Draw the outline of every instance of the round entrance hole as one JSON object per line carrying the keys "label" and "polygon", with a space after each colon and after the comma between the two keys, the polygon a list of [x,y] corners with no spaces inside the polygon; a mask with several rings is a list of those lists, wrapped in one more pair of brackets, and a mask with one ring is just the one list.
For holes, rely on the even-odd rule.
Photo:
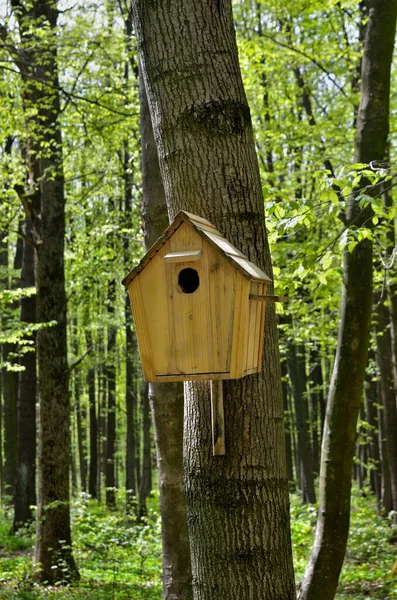
{"label": "round entrance hole", "polygon": [[199,286],[200,282],[198,273],[195,269],[189,268],[185,268],[180,271],[178,278],[178,283],[180,287],[184,293],[190,294],[196,291]]}

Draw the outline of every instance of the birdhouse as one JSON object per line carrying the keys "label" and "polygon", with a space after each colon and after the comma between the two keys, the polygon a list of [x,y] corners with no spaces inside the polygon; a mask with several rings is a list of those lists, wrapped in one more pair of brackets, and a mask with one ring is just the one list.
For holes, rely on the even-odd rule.
{"label": "birdhouse", "polygon": [[145,381],[151,382],[237,379],[261,370],[265,313],[265,301],[276,298],[266,296],[266,286],[271,280],[261,269],[252,263],[236,248],[208,221],[200,217],[181,211],[170,226],[139,263],[123,280],[123,284],[128,287]]}

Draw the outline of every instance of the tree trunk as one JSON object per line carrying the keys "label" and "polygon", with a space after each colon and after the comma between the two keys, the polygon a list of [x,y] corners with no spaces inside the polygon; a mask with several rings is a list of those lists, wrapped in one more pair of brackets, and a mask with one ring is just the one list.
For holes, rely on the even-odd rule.
{"label": "tree trunk", "polygon": [[295,414],[297,434],[298,458],[299,478],[303,503],[315,503],[316,501],[314,482],[313,459],[312,450],[310,440],[309,423],[308,402],[306,388],[305,357],[304,348],[302,344],[297,346],[290,340],[288,340],[287,361],[289,373],[292,385],[295,410]]}
{"label": "tree trunk", "polygon": [[[3,386],[4,410],[3,414],[4,432],[4,483],[6,495],[14,502],[15,498],[15,484],[17,465],[17,417],[18,379],[18,372],[10,370],[5,370],[3,380]],[[18,347],[16,343],[5,343],[3,347],[3,352],[4,360],[14,363],[18,363]],[[17,247],[13,266],[15,270],[19,270],[22,265],[22,256],[23,246],[22,237],[18,236]],[[15,289],[20,283],[17,278],[13,278],[11,282],[11,287]],[[10,308],[17,310],[17,302],[13,302]],[[20,226],[18,231],[22,233]]]}
{"label": "tree trunk", "polygon": [[61,131],[59,125],[60,105],[57,63],[56,33],[58,10],[54,0],[37,0],[25,6],[17,0],[11,1],[18,22],[22,46],[14,57],[22,76],[23,84],[23,101],[29,134],[27,156],[32,188],[27,193],[17,189],[23,203],[27,217],[31,218],[34,232],[37,317],[37,322],[52,324],[39,330],[37,338],[40,407],[39,411],[38,486],[38,510],[35,555],[35,562],[41,566],[36,578],[41,581],[63,582],[79,575],[72,555],[69,500],[69,458],[70,454],[69,407],[66,325],[66,304],[64,264],[65,205]]}
{"label": "tree trunk", "polygon": [[137,346],[135,338],[135,333],[132,329],[130,321],[131,319],[131,310],[129,300],[127,295],[126,300],[128,304],[125,311],[126,321],[126,411],[127,415],[126,454],[126,482],[127,508],[128,512],[136,510],[137,496],[136,459],[136,420],[135,416],[136,410],[136,388],[134,363],[137,359]]}
{"label": "tree trunk", "polygon": [[89,433],[90,445],[89,468],[88,491],[92,498],[99,500],[98,487],[98,447],[99,443],[98,436],[98,420],[96,408],[96,397],[95,374],[95,368],[90,368],[87,378],[89,405]]}
{"label": "tree trunk", "polygon": [[148,396],[148,384],[142,382],[141,391],[142,421],[142,437],[143,441],[142,454],[142,473],[139,485],[138,512],[139,519],[147,515],[147,509],[146,502],[151,490],[151,447],[150,424],[151,426],[149,399]]}
{"label": "tree trunk", "polygon": [[369,436],[369,458],[371,466],[370,475],[370,484],[376,496],[378,509],[380,511],[381,503],[381,471],[379,445],[379,426],[376,407],[377,399],[377,395],[376,391],[377,387],[376,383],[372,378],[367,384],[365,391],[366,409],[368,423],[370,427]]}
{"label": "tree trunk", "polygon": [[291,486],[294,481],[293,467],[292,454],[292,433],[291,414],[289,410],[288,393],[288,389],[289,387],[287,381],[288,373],[286,360],[281,361],[282,386],[283,404],[285,424],[284,436],[285,442],[287,476]]}
{"label": "tree trunk", "polygon": [[[207,218],[236,246],[270,275],[272,270],[263,217],[263,202],[250,116],[241,78],[230,2],[208,3],[198,0],[181,3],[173,0],[165,5],[138,0],[133,4],[135,27],[167,201],[171,218],[181,208]],[[191,546],[194,597],[198,600],[229,600],[233,598],[287,600],[295,598],[288,511],[288,485],[285,466],[283,412],[275,314],[272,306],[267,308],[264,360],[265,372],[224,383],[224,398],[226,429],[226,457],[213,457],[211,448],[209,383],[185,383],[184,463],[189,531]]]}
{"label": "tree trunk", "polygon": [[[36,335],[32,333],[30,337],[32,344],[30,351],[21,355],[20,364],[23,369],[19,374],[18,398],[17,407],[17,428],[18,432],[17,447],[17,466],[16,477],[13,528],[14,532],[33,520],[32,506],[36,506],[36,395],[37,382],[36,373]],[[23,247],[23,258],[21,280],[21,288],[34,287],[35,283],[34,272],[34,255],[33,246],[25,240]],[[29,297],[22,297],[20,304],[20,318],[22,323],[36,323],[36,297],[34,295]],[[31,241],[33,234],[32,227],[30,221],[26,220],[25,235]]]}
{"label": "tree trunk", "polygon": [[[316,533],[311,557],[299,593],[299,600],[330,600],[334,598],[345,554],[349,527],[350,507],[351,475],[356,439],[356,427],[363,391],[363,385],[367,356],[372,300],[372,243],[365,238],[350,253],[346,248],[344,256],[341,319],[337,351],[329,393],[322,451],[320,478],[320,498]],[[357,123],[354,161],[368,164],[372,161],[382,161],[385,157],[389,120],[390,71],[395,34],[396,18],[396,0],[370,0],[369,16],[364,43],[361,77],[361,95]],[[351,228],[370,227],[372,212],[370,208],[361,209],[357,195],[352,195],[349,201],[346,223]],[[369,183],[361,180],[361,186]]]}
{"label": "tree trunk", "polygon": [[[106,372],[107,378],[107,400],[106,439],[106,460],[105,475],[106,497],[106,506],[110,509],[114,509],[116,505],[115,480],[116,424],[116,373],[114,351],[115,353],[116,329],[111,324],[108,339],[108,348]],[[108,310],[112,316],[114,312],[113,301],[114,303],[114,291],[115,283],[113,280],[110,286]]]}
{"label": "tree trunk", "polygon": [[[162,526],[163,600],[191,600],[193,596],[190,553],[183,479],[183,429],[184,399],[182,383],[165,383],[161,384],[149,383],[149,397],[153,420],[159,478],[160,496],[160,506]],[[162,234],[169,224],[164,191],[153,134],[152,125],[142,75],[140,69],[140,121],[142,156],[142,185],[143,189],[142,214],[145,246],[148,250]],[[178,521],[178,527],[173,526]]]}
{"label": "tree trunk", "polygon": [[86,419],[86,407],[81,405],[81,392],[82,394],[80,375],[75,372],[74,380],[75,402],[77,433],[77,441],[79,461],[79,465],[81,489],[85,493],[87,490],[87,450],[86,429],[85,425]]}
{"label": "tree trunk", "polygon": [[390,329],[389,311],[382,298],[377,295],[378,302],[376,304],[375,326],[377,347],[376,360],[380,376],[380,386],[384,416],[384,442],[385,442],[389,468],[391,489],[392,507],[394,511],[394,522],[397,523],[397,416],[396,397],[394,387],[393,360],[392,355],[392,343]]}

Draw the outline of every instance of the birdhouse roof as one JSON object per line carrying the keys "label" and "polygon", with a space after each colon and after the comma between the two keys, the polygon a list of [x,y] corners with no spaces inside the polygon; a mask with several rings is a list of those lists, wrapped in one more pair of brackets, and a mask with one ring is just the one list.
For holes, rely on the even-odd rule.
{"label": "birdhouse roof", "polygon": [[189,223],[199,235],[217,247],[224,257],[239,271],[248,279],[268,283],[272,281],[260,268],[253,263],[224,237],[220,233],[213,224],[203,218],[181,210],[164,233],[149,250],[139,263],[122,281],[123,285],[127,286],[145,267],[157,254],[163,246],[168,240],[183,223]]}

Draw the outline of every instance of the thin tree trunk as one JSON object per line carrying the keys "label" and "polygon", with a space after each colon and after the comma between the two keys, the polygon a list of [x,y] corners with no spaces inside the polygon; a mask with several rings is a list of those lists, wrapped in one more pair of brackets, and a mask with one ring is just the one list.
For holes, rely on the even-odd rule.
{"label": "thin tree trunk", "polygon": [[294,481],[292,456],[291,421],[291,414],[289,410],[288,395],[288,385],[287,381],[288,373],[286,359],[281,362],[282,385],[283,403],[285,423],[285,428],[284,433],[286,456],[287,476],[291,486]]}
{"label": "thin tree trunk", "polygon": [[135,332],[133,332],[129,321],[131,317],[131,311],[128,296],[127,297],[128,305],[126,308],[126,399],[127,424],[126,457],[126,482],[127,508],[128,512],[136,510],[137,498],[136,458],[136,420],[135,416],[136,410],[136,398],[135,375],[134,361],[137,361],[137,345],[135,337]]}
{"label": "thin tree trunk", "polygon": [[301,489],[302,502],[307,503],[315,503],[316,501],[314,482],[313,459],[310,438],[309,425],[308,402],[306,388],[305,357],[304,348],[302,344],[297,346],[290,340],[288,340],[287,359],[288,369],[292,385],[295,408],[295,416],[297,432],[297,436],[299,477]]}
{"label": "thin tree trunk", "polygon": [[82,386],[81,385],[80,375],[75,372],[74,380],[75,402],[75,408],[77,431],[77,441],[79,461],[79,465],[81,489],[85,493],[87,490],[87,450],[86,429],[85,425],[86,417],[86,408],[81,403]]}
{"label": "thin tree trunk", "polygon": [[394,511],[394,520],[397,524],[397,416],[396,397],[394,387],[393,362],[392,353],[392,344],[390,330],[389,310],[384,303],[384,299],[378,296],[376,306],[375,324],[377,348],[376,359],[380,376],[380,386],[384,416],[384,441],[388,458],[391,488],[392,507]]}
{"label": "thin tree trunk", "polygon": [[[312,553],[299,593],[299,600],[330,600],[334,598],[345,554],[349,528],[351,481],[351,475],[356,439],[356,427],[363,391],[364,376],[367,359],[372,301],[372,243],[365,238],[350,252],[346,249],[344,255],[341,319],[337,350],[329,393],[321,459],[319,508],[316,532]],[[396,19],[396,0],[370,0],[369,17],[365,36],[361,75],[361,96],[356,128],[355,161],[368,164],[372,161],[382,161],[385,156],[389,122],[390,69],[395,37]],[[372,212],[370,208],[361,209],[356,195],[352,195],[349,200],[346,224],[354,229],[371,224]],[[368,183],[362,180],[361,185]]]}
{"label": "thin tree trunk", "polygon": [[[23,369],[19,374],[17,413],[17,427],[18,431],[17,450],[17,466],[16,477],[13,528],[14,532],[33,520],[32,507],[36,505],[36,393],[37,386],[36,369],[36,336],[33,332],[30,337],[32,345],[29,351],[21,355],[20,364]],[[25,240],[23,247],[23,258],[21,280],[21,288],[34,287],[35,283],[34,272],[34,253],[32,244]],[[36,296],[22,297],[20,304],[20,318],[22,323],[36,323]],[[33,235],[32,227],[30,221],[26,219],[25,234],[26,238],[31,240]]]}
{"label": "thin tree trunk", "polygon": [[[10,370],[6,370],[3,379],[3,386],[4,410],[3,414],[4,432],[4,482],[6,495],[14,502],[15,498],[15,485],[17,465],[17,417],[18,379],[18,372]],[[13,363],[18,363],[18,347],[16,343],[5,343],[3,347],[4,360]],[[15,271],[19,270],[22,266],[22,260],[23,244],[22,237],[18,236],[16,252],[13,266]],[[11,282],[11,287],[15,288],[19,286],[19,279],[13,278]],[[17,310],[17,303],[13,302],[10,308]],[[21,233],[21,226],[18,231]]]}
{"label": "thin tree trunk", "polygon": [[[111,324],[108,340],[108,350],[106,370],[107,382],[107,407],[106,430],[106,461],[105,474],[106,496],[106,506],[111,509],[114,509],[116,505],[115,458],[116,446],[116,380],[115,357],[114,358],[116,335],[116,330]],[[115,283],[113,280],[110,285],[109,300],[109,311],[112,316],[114,312],[113,301],[114,303],[114,289]]]}
{"label": "thin tree trunk", "polygon": [[99,500],[98,489],[98,446],[99,442],[98,437],[98,421],[96,409],[96,397],[95,374],[95,368],[90,368],[87,378],[89,405],[89,434],[90,446],[89,465],[88,488],[88,492],[92,498]]}
{"label": "thin tree trunk", "polygon": [[150,414],[150,410],[148,394],[148,384],[142,382],[141,391],[142,421],[142,436],[143,440],[142,457],[142,474],[139,486],[138,513],[139,519],[147,515],[147,507],[146,502],[151,490],[151,444],[150,427],[151,423]]}
{"label": "thin tree trunk", "polygon": [[[198,0],[181,3],[174,0],[163,6],[138,0],[133,5],[135,26],[169,212],[172,217],[182,208],[207,218],[234,244],[270,275],[272,271],[263,220],[263,201],[250,117],[241,78],[230,2],[208,3]],[[229,600],[233,598],[287,600],[295,598],[288,511],[288,485],[285,463],[283,412],[275,314],[272,306],[267,310],[264,358],[264,372],[235,381],[224,382],[224,398],[227,448],[225,457],[213,457],[211,451],[210,400],[208,383],[185,383],[184,454],[185,485],[191,546],[194,599],[199,600]]]}
{"label": "thin tree trunk", "polygon": [[367,418],[370,429],[369,435],[370,439],[369,444],[369,457],[371,466],[370,475],[370,484],[376,496],[377,500],[378,510],[380,510],[381,504],[381,471],[379,445],[379,428],[376,405],[377,400],[376,391],[376,382],[372,380],[367,384],[365,392]]}

